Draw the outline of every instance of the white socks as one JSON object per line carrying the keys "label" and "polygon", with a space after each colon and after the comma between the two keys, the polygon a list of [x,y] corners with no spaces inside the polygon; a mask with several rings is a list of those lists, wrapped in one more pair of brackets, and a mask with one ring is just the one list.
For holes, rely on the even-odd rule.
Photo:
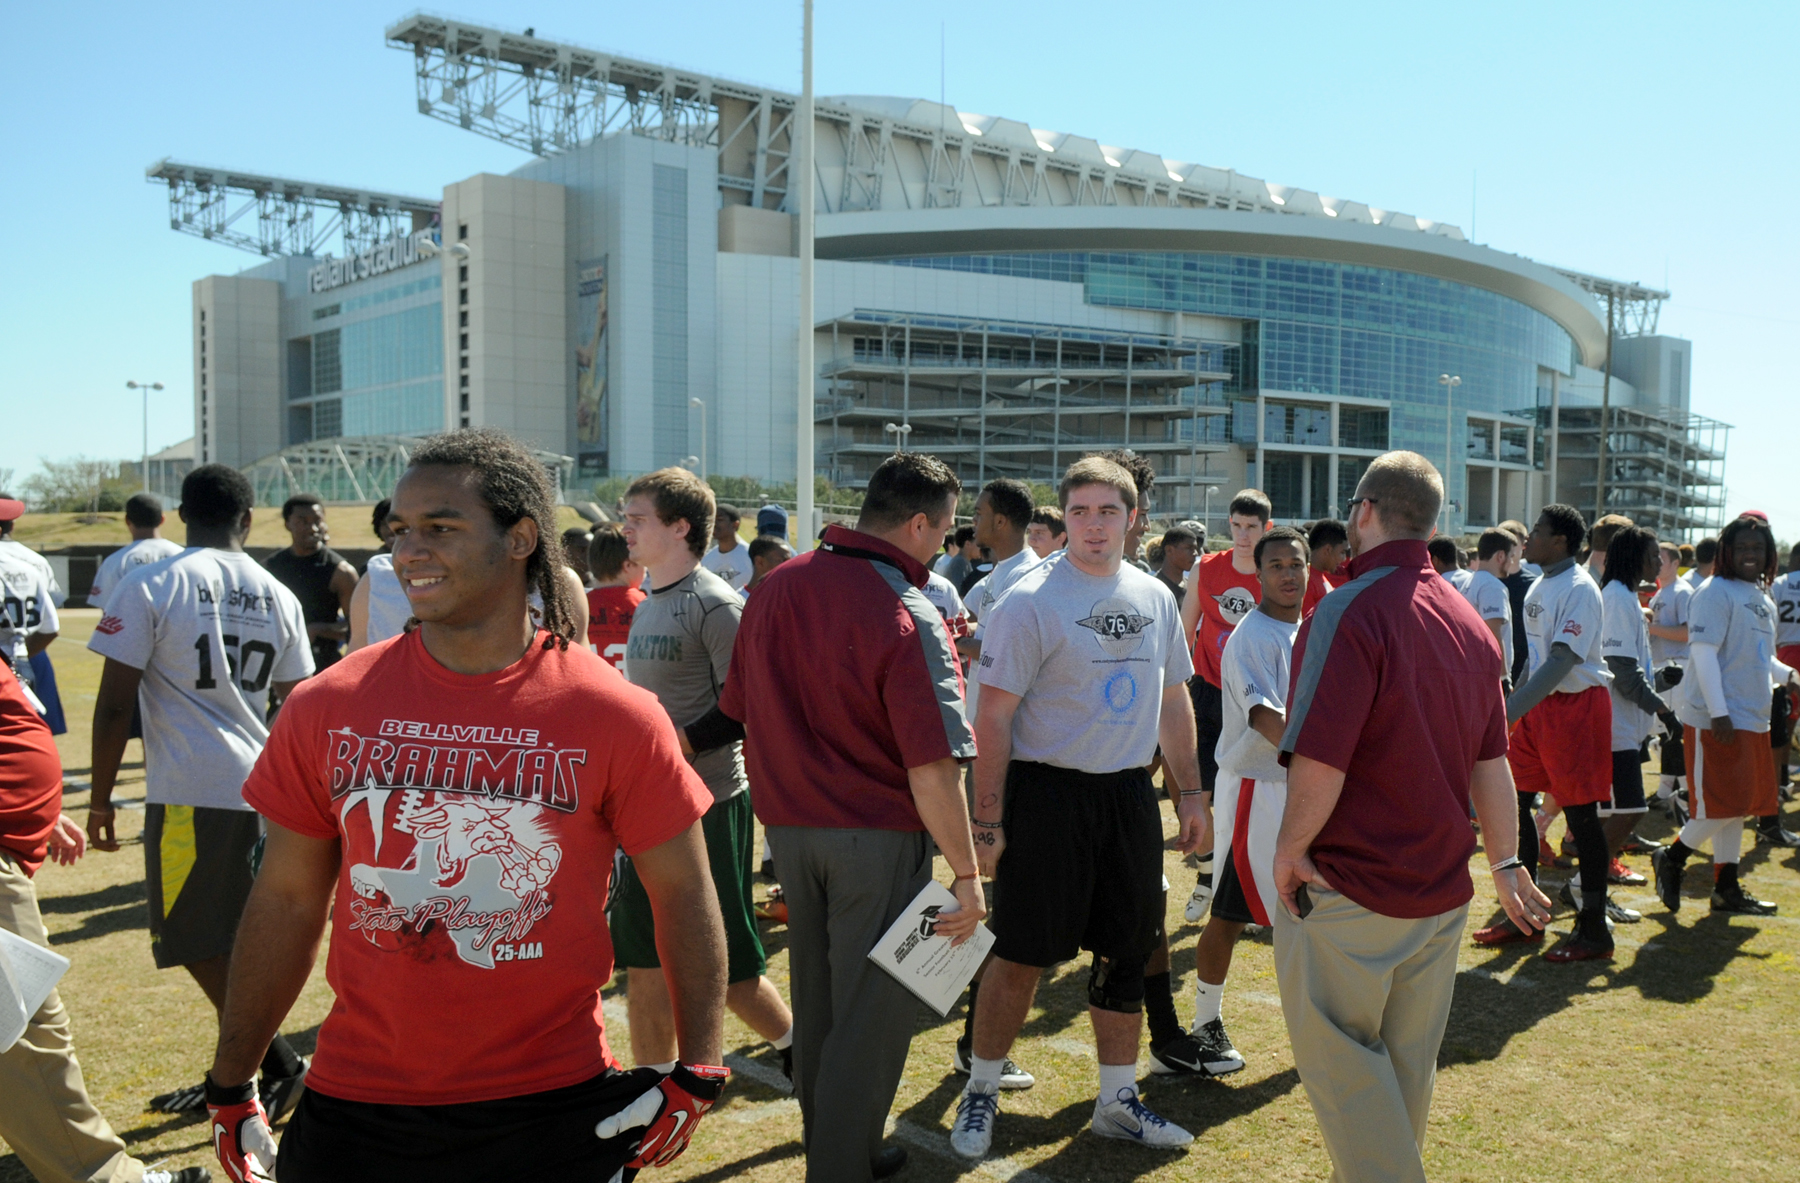
{"label": "white socks", "polygon": [[1723,818],[1691,819],[1681,830],[1678,837],[1684,846],[1697,850],[1710,839],[1713,847],[1713,862],[1718,863],[1737,863],[1741,855],[1744,818]]}
{"label": "white socks", "polygon": [[1100,1084],[1099,1101],[1103,1104],[1109,1104],[1118,1100],[1119,1093],[1123,1088],[1136,1092],[1137,1066],[1135,1062],[1130,1064],[1117,1065],[1099,1064]]}
{"label": "white socks", "polygon": [[1221,1009],[1224,984],[1212,984],[1197,979],[1196,994],[1196,1011],[1192,1029],[1196,1031],[1213,1021],[1221,1018]]}
{"label": "white socks", "polygon": [[1005,1058],[985,1059],[971,1055],[970,1091],[997,1093],[1004,1066]]}
{"label": "white socks", "polygon": [[778,1050],[784,1050],[792,1046],[794,1030],[792,1024],[784,1034],[777,1038],[770,1041],[772,1047]]}
{"label": "white socks", "polygon": [[671,1073],[677,1062],[671,1061],[672,1062],[645,1065],[654,1069],[665,1076]]}

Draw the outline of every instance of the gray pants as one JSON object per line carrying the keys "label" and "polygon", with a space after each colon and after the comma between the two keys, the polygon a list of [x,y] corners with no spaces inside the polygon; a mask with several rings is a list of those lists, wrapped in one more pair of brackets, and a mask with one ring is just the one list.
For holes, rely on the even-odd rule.
{"label": "gray pants", "polygon": [[808,1183],[862,1183],[872,1179],[871,1162],[880,1148],[885,1122],[903,1071],[919,1007],[915,997],[867,957],[869,950],[931,878],[932,843],[924,832],[772,826],[766,830],[789,911],[790,988],[794,1018],[794,1069],[804,1124]]}
{"label": "gray pants", "polygon": [[1338,892],[1311,888],[1315,907],[1305,921],[1296,920],[1283,905],[1274,908],[1274,947],[1280,995],[1296,1063],[1332,1161],[1334,1183],[1425,1183],[1422,1153],[1435,1079],[1436,1062],[1451,1005],[1459,944],[1468,911],[1467,905],[1434,917],[1398,920],[1371,912]]}

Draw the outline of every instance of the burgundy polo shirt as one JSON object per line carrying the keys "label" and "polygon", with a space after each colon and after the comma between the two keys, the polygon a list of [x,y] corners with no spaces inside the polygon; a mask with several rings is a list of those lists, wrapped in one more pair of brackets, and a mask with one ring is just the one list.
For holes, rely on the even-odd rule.
{"label": "burgundy polo shirt", "polygon": [[1350,580],[1324,599],[1298,632],[1292,665],[1289,720],[1281,745],[1283,764],[1295,753],[1345,772],[1344,788],[1331,815],[1311,845],[1310,857],[1332,886],[1369,910],[1394,918],[1426,918],[1458,908],[1473,898],[1468,866],[1475,844],[1469,821],[1470,779],[1475,762],[1503,757],[1507,749],[1502,656],[1493,634],[1457,590],[1434,572],[1423,540],[1390,542],[1354,559]]}
{"label": "burgundy polo shirt", "polygon": [[923,565],[881,539],[832,525],[818,549],[785,562],[758,584],[742,615],[719,708],[747,730],[744,750],[755,812],[765,825],[917,831],[925,829],[913,801],[906,770],[948,758],[973,759],[974,736],[963,716],[963,682],[942,617],[923,592],[928,572]]}

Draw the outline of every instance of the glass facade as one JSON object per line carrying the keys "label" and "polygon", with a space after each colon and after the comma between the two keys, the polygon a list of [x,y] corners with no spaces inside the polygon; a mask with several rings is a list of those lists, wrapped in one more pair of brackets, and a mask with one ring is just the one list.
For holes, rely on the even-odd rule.
{"label": "glass facade", "polygon": [[[443,308],[440,300],[323,329],[290,345],[289,394],[289,444],[334,437],[392,434],[415,435],[444,430],[444,385]],[[342,302],[341,311],[370,307],[441,287],[441,280],[436,276]]]}
{"label": "glass facade", "polygon": [[[1444,455],[1446,422],[1440,373],[1461,375],[1452,410],[1458,420],[1465,412],[1494,413],[1537,405],[1541,369],[1572,373],[1575,343],[1561,326],[1525,304],[1480,288],[1396,270],[1348,264],[1198,252],[1039,252],[1015,254],[926,257],[892,260],[898,265],[1080,283],[1088,304],[1160,311],[1178,311],[1248,320],[1239,360],[1241,390],[1384,400],[1389,408],[1346,415],[1340,422],[1340,445],[1409,448],[1437,461]],[[1294,421],[1297,407],[1282,412],[1281,434],[1299,443],[1318,439],[1316,426]],[[1233,437],[1255,429],[1253,409],[1232,420]],[[1462,488],[1460,462],[1451,487]]]}
{"label": "glass facade", "polygon": [[655,465],[679,463],[688,451],[688,267],[687,170],[658,164],[654,168],[652,223],[652,439]]}

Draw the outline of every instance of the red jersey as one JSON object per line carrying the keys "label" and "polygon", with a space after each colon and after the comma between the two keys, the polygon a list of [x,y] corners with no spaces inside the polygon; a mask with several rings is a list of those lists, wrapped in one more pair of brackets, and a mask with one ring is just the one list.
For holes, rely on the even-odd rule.
{"label": "red jersey", "polygon": [[1310,616],[1321,600],[1338,585],[1333,581],[1331,576],[1318,569],[1311,569],[1302,605],[1302,618]]}
{"label": "red jersey", "polygon": [[1258,605],[1262,591],[1257,572],[1241,573],[1234,568],[1231,548],[1203,556],[1196,566],[1197,575],[1190,575],[1190,595],[1197,587],[1201,606],[1194,663],[1197,674],[1214,687],[1221,685],[1220,658],[1227,640],[1238,623]]}
{"label": "red jersey", "polygon": [[648,597],[640,585],[627,586],[611,586],[592,589],[587,594],[589,610],[588,639],[590,646],[614,667],[622,670],[630,630],[636,607]]}
{"label": "red jersey", "polygon": [[439,1105],[513,1097],[580,1083],[617,1064],[605,1042],[599,992],[614,967],[604,907],[616,847],[634,855],[674,838],[700,818],[713,799],[680,751],[672,724],[656,699],[581,646],[544,651],[541,633],[517,662],[495,673],[461,676],[436,663],[416,631],[359,651],[295,689],[243,791],[246,801],[271,821],[307,836],[342,842],[327,973],[337,998],[319,1034],[308,1086],[327,1096],[372,1104]]}
{"label": "red jersey", "polygon": [[10,853],[28,877],[34,875],[46,857],[48,836],[61,813],[62,775],[59,756],[47,723],[34,711],[12,669],[0,660],[0,847]]}

